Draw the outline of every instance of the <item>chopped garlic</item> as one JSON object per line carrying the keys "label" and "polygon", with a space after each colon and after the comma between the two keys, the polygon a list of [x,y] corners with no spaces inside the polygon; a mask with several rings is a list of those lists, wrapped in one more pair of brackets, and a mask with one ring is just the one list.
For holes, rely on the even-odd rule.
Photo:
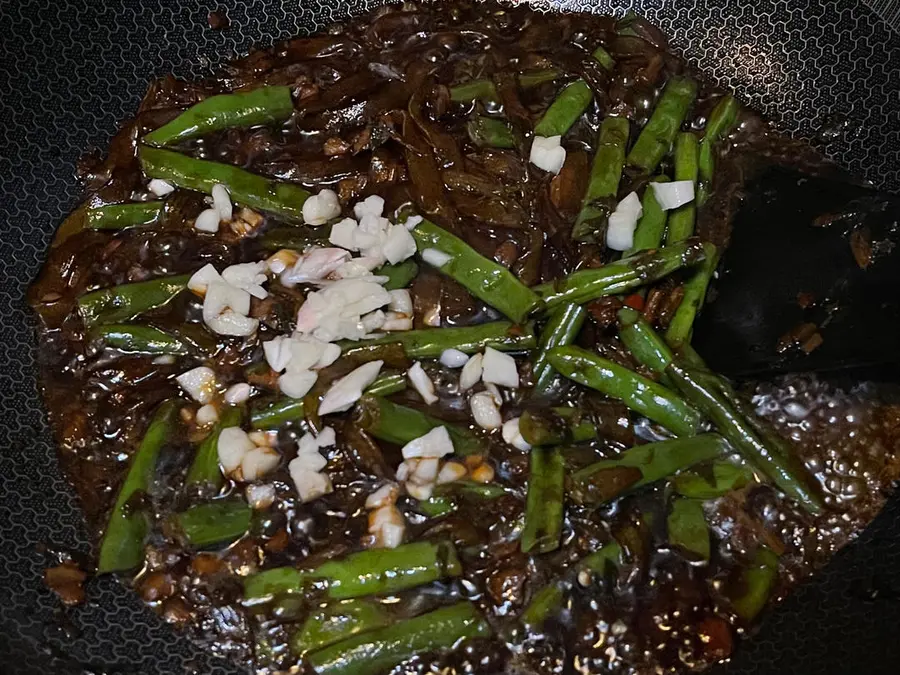
{"label": "chopped garlic", "polygon": [[439,399],[435,392],[435,387],[434,383],[423,369],[420,362],[415,362],[412,367],[408,369],[407,375],[411,383],[422,398],[426,404],[430,405],[438,401]]}
{"label": "chopped garlic", "polygon": [[206,426],[215,423],[218,419],[218,411],[215,405],[211,403],[207,403],[199,408],[196,414],[195,419],[196,423],[201,426]]}
{"label": "chopped garlic", "polygon": [[220,220],[220,216],[218,210],[214,208],[203,210],[196,218],[194,224],[194,228],[200,231],[205,232],[214,233],[218,232]]}
{"label": "chopped garlic", "polygon": [[565,163],[566,155],[566,150],[561,145],[561,135],[547,137],[535,136],[531,148],[529,161],[539,168],[554,174],[558,174]]}
{"label": "chopped garlic", "polygon": [[487,383],[492,383],[511,388],[518,388],[519,384],[519,377],[516,363],[512,356],[487,346],[484,353],[482,380]]}
{"label": "chopped garlic", "polygon": [[333,427],[328,426],[324,427],[316,438],[317,446],[320,448],[333,447],[336,443],[336,433]]}
{"label": "chopped garlic", "polygon": [[440,485],[460,480],[466,476],[468,472],[466,467],[462,463],[449,461],[442,466],[435,482]]}
{"label": "chopped garlic", "polygon": [[334,191],[327,189],[323,189],[316,195],[310,196],[304,203],[302,209],[302,213],[305,223],[312,226],[319,226],[339,216],[341,211],[340,203],[337,195]]}
{"label": "chopped garlic", "polygon": [[247,481],[253,481],[258,479],[269,473],[277,467],[281,459],[280,455],[275,450],[265,447],[255,447],[254,449],[245,454],[241,462],[240,476],[235,476],[238,480]]}
{"label": "chopped garlic", "polygon": [[412,330],[414,326],[412,318],[407,315],[395,312],[387,312],[381,330],[389,332],[407,331]]}
{"label": "chopped garlic", "polygon": [[229,427],[221,430],[217,443],[217,451],[219,462],[226,474],[230,474],[240,468],[245,455],[257,447],[244,430],[239,427]]}
{"label": "chopped garlic", "polygon": [[299,458],[291,461],[289,465],[289,472],[302,502],[309,502],[325,494],[330,493],[333,489],[332,483],[330,478],[327,474],[308,471],[302,465],[297,463]]}
{"label": "chopped garlic", "polygon": [[424,261],[433,266],[438,268],[442,267],[453,259],[452,256],[444,252],[434,248],[426,248],[421,252],[421,256]]}
{"label": "chopped garlic", "polygon": [[527,451],[531,449],[531,445],[525,441],[520,430],[520,417],[515,417],[505,422],[502,427],[502,436],[505,442],[522,451]]}
{"label": "chopped garlic", "polygon": [[162,179],[151,179],[148,185],[148,189],[157,196],[162,197],[171,193],[176,189],[173,185]]}
{"label": "chopped garlic", "polygon": [[404,227],[408,230],[412,230],[424,221],[423,217],[419,215],[413,215],[409,217],[402,223]]}
{"label": "chopped garlic", "polygon": [[291,287],[297,284],[321,281],[333,273],[350,260],[350,254],[345,250],[338,248],[327,248],[313,247],[300,256],[292,267],[287,269],[281,274],[280,280],[283,286]]}
{"label": "chopped garlic", "polygon": [[207,404],[212,400],[217,390],[217,383],[214,371],[210,368],[205,366],[200,366],[185,372],[175,378],[184,391],[200,404]]}
{"label": "chopped garlic", "polygon": [[389,291],[390,299],[388,307],[391,311],[409,316],[412,316],[414,309],[412,298],[409,290],[405,289],[397,289]]}
{"label": "chopped garlic", "polygon": [[449,368],[460,368],[465,366],[470,359],[465,353],[459,350],[451,348],[443,351],[440,357],[440,363]]}
{"label": "chopped garlic", "polygon": [[606,246],[612,250],[625,251],[632,247],[634,234],[638,221],[642,214],[642,205],[636,193],[632,192],[622,200],[618,204],[614,212],[609,216],[606,237]]}
{"label": "chopped garlic", "polygon": [[404,459],[431,458],[441,458],[454,452],[453,444],[447,429],[441,425],[431,430],[426,434],[411,441],[402,447],[401,453]]}
{"label": "chopped garlic", "polygon": [[279,387],[284,394],[292,398],[302,398],[311,390],[319,376],[314,371],[308,370],[291,368],[284,374],[279,377],[278,382]]}
{"label": "chopped garlic", "polygon": [[217,184],[212,187],[211,193],[213,201],[213,207],[217,212],[221,221],[231,221],[233,214],[233,207],[228,190],[224,185]]}
{"label": "chopped garlic", "polygon": [[230,266],[224,269],[221,274],[223,280],[235,287],[244,290],[254,297],[264,300],[268,295],[267,291],[261,285],[267,281],[266,271],[267,266],[264,261],[252,263],[243,263]]}
{"label": "chopped garlic", "polygon": [[274,274],[280,274],[290,267],[293,267],[299,259],[300,255],[295,251],[288,249],[281,249],[270,257],[265,261],[270,272]]}
{"label": "chopped garlic", "polygon": [[397,264],[406,260],[414,255],[417,249],[415,240],[407,229],[401,225],[392,225],[389,230],[386,238],[381,245],[381,250],[383,255],[390,264]]}
{"label": "chopped garlic", "polygon": [[395,483],[389,482],[384,485],[368,496],[365,505],[366,509],[377,509],[386,505],[395,503],[399,494],[398,487]]}
{"label": "chopped garlic", "polygon": [[317,411],[320,416],[347,410],[361,397],[363,392],[377,377],[383,364],[380,359],[360,366],[350,373],[334,383],[325,395]]}
{"label": "chopped garlic", "polygon": [[251,397],[252,389],[250,385],[246,383],[237,383],[227,389],[224,395],[225,402],[231,405],[236,405],[245,402]]}
{"label": "chopped garlic", "polygon": [[657,182],[650,183],[651,188],[653,189],[655,198],[662,210],[669,210],[678,208],[694,200],[695,196],[695,188],[693,180],[683,180],[665,183]]}
{"label": "chopped garlic", "polygon": [[477,424],[485,430],[492,431],[502,426],[502,417],[498,406],[493,395],[489,392],[483,391],[473,394],[470,398],[470,408],[474,419]]}
{"label": "chopped garlic", "polygon": [[215,282],[223,282],[223,278],[218,272],[213,265],[207,264],[195,272],[189,280],[187,285],[188,289],[202,297],[206,294],[209,284]]}
{"label": "chopped garlic", "polygon": [[351,218],[346,218],[332,225],[329,237],[329,242],[344,249],[351,251],[358,251],[359,249],[355,241],[355,234],[358,226],[358,222]]}
{"label": "chopped garlic", "polygon": [[203,317],[204,321],[210,329],[219,334],[235,336],[247,336],[255,332],[258,326],[258,320],[246,317],[250,307],[250,294],[246,291],[223,281],[212,281],[208,286],[203,306]]}
{"label": "chopped garlic", "polygon": [[274,485],[268,483],[263,484],[255,484],[247,486],[245,493],[246,500],[251,507],[256,510],[263,510],[268,508],[273,504],[276,497],[276,491]]}
{"label": "chopped garlic", "polygon": [[357,220],[360,220],[366,216],[382,217],[385,201],[381,196],[373,195],[354,205],[354,214]]}
{"label": "chopped garlic", "polygon": [[464,365],[460,374],[459,390],[462,392],[466,391],[474,386],[481,380],[483,373],[483,362],[484,358],[482,354],[477,354],[469,358]]}

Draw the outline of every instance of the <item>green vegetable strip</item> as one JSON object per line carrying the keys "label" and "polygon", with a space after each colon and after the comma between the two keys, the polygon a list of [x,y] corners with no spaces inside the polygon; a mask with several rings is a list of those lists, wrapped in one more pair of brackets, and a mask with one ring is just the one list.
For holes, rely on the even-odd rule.
{"label": "green vegetable strip", "polygon": [[547,306],[551,310],[565,303],[582,304],[606,296],[619,294],[654,282],[683,267],[693,265],[705,259],[705,253],[699,243],[687,241],[653,251],[642,252],[628,258],[624,258],[601,267],[577,271],[562,279],[534,287],[534,291],[543,298]]}
{"label": "green vegetable strip", "polygon": [[[731,451],[729,444],[721,436],[714,434],[703,434],[698,436],[641,445],[627,450],[615,459],[603,460],[590,465],[572,475],[571,497],[580,503],[598,505],[609,501],[627,492],[671,476],[681,470],[702,462],[721,457]],[[637,469],[639,473],[630,474],[622,469]],[[622,476],[628,476],[627,480],[622,480]]]}
{"label": "green vegetable strip", "polygon": [[253,574],[244,579],[244,599],[253,602],[260,602],[269,600],[279,595],[287,593],[300,593],[309,582],[309,574],[291,567],[280,567]]}
{"label": "green vegetable strip", "polygon": [[618,189],[625,161],[625,152],[628,141],[630,128],[629,121],[621,117],[607,117],[601,124],[587,190],[582,202],[582,206],[572,230],[572,237],[579,241],[591,241],[604,225],[609,215],[615,208]]}
{"label": "green vegetable strip", "polygon": [[674,350],[679,350],[689,342],[695,318],[705,299],[710,281],[718,263],[718,252],[715,246],[708,242],[704,243],[705,259],[684,286],[684,296],[670,323],[665,336],[668,343]]}
{"label": "green vegetable strip", "polygon": [[727,386],[715,375],[698,371],[676,359],[662,339],[637,312],[621,310],[619,316],[622,327],[620,337],[636,358],[648,367],[666,376],[675,388],[704,414],[745,458],[764,473],[786,494],[812,513],[819,513],[824,506],[815,480],[794,458],[766,439],[740,410],[736,409],[722,392]]}
{"label": "green vegetable strip", "polygon": [[[534,135],[548,137],[559,135],[564,135],[587,109],[593,100],[593,92],[583,79],[578,79],[565,87],[553,102],[534,128]],[[592,56],[607,70],[612,70],[615,66],[615,62],[609,53],[602,47],[597,47]]]}
{"label": "green vegetable strip", "polygon": [[189,542],[198,549],[217,544],[230,543],[242,537],[249,530],[253,509],[243,501],[231,499],[222,499],[194,506],[176,516],[178,523]]}
{"label": "green vegetable strip", "polygon": [[183,356],[189,354],[191,350],[186,342],[175,336],[154,327],[132,324],[113,324],[102,326],[96,326],[89,331],[89,338],[93,340],[102,341],[107,347],[111,347],[127,353],[137,353],[151,355],[164,355]]}
{"label": "green vegetable strip", "polygon": [[548,553],[559,547],[563,523],[563,504],[565,472],[563,454],[554,448],[535,447],[530,452],[530,468],[525,515],[525,527],[521,537],[521,550],[525,552]]}
{"label": "green vegetable strip", "polygon": [[78,299],[78,308],[86,326],[91,327],[102,324],[114,324],[129,320],[141,314],[165,305],[186,288],[190,275],[181,275],[122,285],[87,293]]}
{"label": "green vegetable strip", "polygon": [[773,589],[778,576],[779,557],[770,549],[762,545],[755,554],[753,559],[748,567],[744,569],[735,583],[730,590],[732,608],[739,617],[747,622],[752,621],[764,607]]}
{"label": "green vegetable strip", "polygon": [[578,408],[560,407],[540,410],[525,410],[519,420],[519,429],[523,437],[530,445],[539,446],[558,445],[583,442],[597,437],[596,423],[588,415]]}
{"label": "green vegetable strip", "polygon": [[488,484],[478,483],[468,480],[459,480],[451,483],[437,486],[434,494],[440,496],[454,494],[475,499],[492,500],[512,493],[509,489],[497,484],[493,483]]}
{"label": "green vegetable strip", "polygon": [[466,327],[432,328],[392,333],[376,339],[359,342],[347,342],[342,345],[345,356],[351,356],[379,346],[397,343],[401,344],[407,356],[412,359],[437,359],[446,350],[452,348],[471,354],[480,352],[489,346],[499,351],[527,351],[538,346],[533,324],[519,325],[503,321],[499,321]]}
{"label": "green vegetable strip", "polygon": [[697,94],[697,83],[688,78],[675,77],[668,82],[648,122],[641,132],[628,156],[628,165],[637,167],[647,174],[652,173],[669,150]]}
{"label": "green vegetable strip", "polygon": [[511,128],[507,123],[499,119],[482,116],[478,116],[467,123],[467,131],[470,139],[477,147],[488,147],[508,149],[516,147],[516,140]]}
{"label": "green vegetable strip", "polygon": [[[329,246],[328,240],[331,229],[327,226],[317,227],[304,227],[293,225],[287,225],[269,229],[257,239],[262,247],[268,251],[276,251],[282,249],[289,249],[299,251],[303,251],[311,246]],[[377,273],[381,274],[383,269],[391,266],[387,264],[381,267]]]}
{"label": "green vegetable strip", "polygon": [[391,594],[445,578],[459,576],[463,571],[452,543],[421,541],[403,545],[393,549],[370,549],[352,554],[340,560],[330,560],[322,564],[310,575],[314,578],[325,579],[328,584],[328,595],[334,599],[344,599],[375,595]]}
{"label": "green vegetable strip", "polygon": [[480,637],[490,637],[491,630],[474,605],[468,602],[461,602],[414,618],[401,621],[389,626],[364,633],[310,654],[308,660],[317,675],[380,675],[417,654],[452,648],[461,640]]}
{"label": "green vegetable strip", "polygon": [[578,383],[601,392],[608,396],[622,400],[631,409],[660,424],[678,436],[691,436],[697,433],[702,420],[701,415],[676,394],[659,384],[608,360],[577,347],[570,346],[553,349],[550,354],[550,363],[562,374]]}
{"label": "green vegetable strip", "polygon": [[573,304],[563,304],[554,309],[550,314],[548,320],[541,333],[538,352],[533,361],[533,395],[540,396],[548,393],[554,381],[556,374],[548,359],[549,351],[554,348],[571,344],[575,341],[584,323],[586,312],[581,306]]}
{"label": "green vegetable strip", "polygon": [[558,613],[561,609],[567,588],[571,586],[571,579],[576,579],[581,572],[587,572],[594,575],[605,575],[610,567],[616,567],[619,563],[622,552],[620,545],[616,542],[610,542],[597,551],[588,555],[576,563],[566,577],[558,579],[538,591],[532,598],[519,618],[520,622],[527,626],[538,629],[552,616]]}
{"label": "green vegetable strip", "polygon": [[429,499],[418,501],[416,505],[416,511],[429,518],[438,518],[454,512],[457,508],[453,500],[445,497],[430,497]]}
{"label": "green vegetable strip", "polygon": [[[696,190],[698,174],[698,141],[696,135],[690,132],[678,133],[675,144],[675,181],[692,181]],[[685,239],[691,236],[694,231],[696,214],[696,203],[692,201],[672,211],[668,218],[667,244],[671,244]]]}
{"label": "green vegetable strip", "polygon": [[701,501],[690,499],[679,498],[674,500],[667,518],[667,525],[669,541],[672,545],[687,552],[701,560],[709,560],[710,554],[710,538],[709,529],[706,522]]}
{"label": "green vegetable strip", "polygon": [[226,187],[233,201],[251,208],[276,214],[282,217],[302,222],[302,205],[311,194],[298,185],[269,179],[249,172],[234,166],[206,160],[196,159],[170,150],[141,146],[139,150],[139,157],[143,171],[148,177],[163,179],[179,187],[210,194],[216,183]]}
{"label": "green vegetable strip", "polygon": [[702,205],[708,197],[711,187],[715,166],[715,145],[729,134],[736,122],[741,106],[731,94],[726,94],[720,100],[711,113],[700,145],[699,162],[699,171],[698,204]]}
{"label": "green vegetable strip", "polygon": [[[453,86],[450,90],[451,100],[455,102],[467,102],[475,100],[481,100],[485,102],[495,102],[499,100],[499,95],[493,82],[488,79],[480,79]],[[518,79],[520,87],[526,90],[557,79],[562,76],[558,70],[547,69],[519,74]]]}
{"label": "green vegetable strip", "polygon": [[643,211],[635,230],[632,248],[625,253],[623,257],[629,257],[641,251],[658,248],[662,243],[665,232],[668,217],[667,212],[662,209],[656,199],[651,183],[662,183],[669,182],[669,177],[662,175],[653,177],[645,188],[642,200],[642,207]]}
{"label": "green vegetable strip", "polygon": [[251,411],[251,426],[255,429],[274,429],[286,423],[303,420],[305,415],[303,399],[284,398],[276,401],[264,407],[256,408]]}
{"label": "green vegetable strip", "polygon": [[231,427],[240,426],[243,418],[243,410],[238,407],[226,407],[221,411],[218,422],[211,432],[200,444],[186,478],[186,484],[205,483],[210,483],[217,489],[223,485],[223,478],[219,463],[218,452],[218,438],[223,429]]}
{"label": "green vegetable strip", "polygon": [[427,249],[434,249],[451,257],[439,269],[462,285],[476,297],[500,311],[515,322],[520,323],[542,305],[541,299],[530,289],[523,284],[506,268],[482,256],[461,239],[429,221],[425,220],[413,230],[420,256]]}
{"label": "green vegetable strip", "polygon": [[104,229],[119,230],[133,227],[149,225],[157,221],[164,203],[156,200],[150,202],[144,202],[109,205],[91,208],[86,211],[86,227],[93,229]]}
{"label": "green vegetable strip", "polygon": [[684,472],[675,477],[672,481],[673,488],[677,494],[690,498],[704,500],[717,498],[754,482],[754,475],[749,469],[724,461],[714,461],[711,467],[711,471],[701,472]]}
{"label": "green vegetable strip", "polygon": [[295,633],[291,640],[291,649],[295,656],[302,656],[307,653],[333,644],[361,633],[390,625],[392,621],[390,615],[382,605],[370,601],[357,599],[331,603],[323,608],[317,608],[308,617],[300,630]]}
{"label": "green vegetable strip", "polygon": [[289,86],[266,86],[251,91],[212,96],[190,107],[173,120],[145,136],[143,142],[156,146],[170,145],[213,132],[238,127],[246,127],[271,123],[289,118],[293,112],[293,103]]}
{"label": "green vegetable strip", "polygon": [[367,395],[378,397],[385,397],[403,391],[407,388],[407,379],[404,373],[391,373],[393,374],[382,375],[372,383],[366,391]]}
{"label": "green vegetable strip", "polygon": [[456,426],[412,408],[400,405],[381,397],[366,395],[361,398],[354,411],[354,420],[359,427],[378,439],[399,445],[403,445],[426,434],[433,429],[440,426],[447,429],[454,446],[455,453],[461,455],[482,454],[488,451],[487,441],[466,428]]}
{"label": "green vegetable strip", "polygon": [[148,528],[147,518],[144,513],[130,511],[128,502],[135,493],[148,490],[153,479],[159,454],[174,432],[177,424],[181,403],[178,399],[171,399],[164,402],[158,407],[142,440],[135,453],[116,500],[100,547],[97,573],[101,574],[132,569],[142,563],[144,555],[143,547]]}
{"label": "green vegetable strip", "polygon": [[388,277],[388,281],[383,285],[386,290],[394,290],[407,288],[418,273],[418,265],[411,259],[396,265],[386,264],[376,269],[373,274],[377,276],[384,276]]}

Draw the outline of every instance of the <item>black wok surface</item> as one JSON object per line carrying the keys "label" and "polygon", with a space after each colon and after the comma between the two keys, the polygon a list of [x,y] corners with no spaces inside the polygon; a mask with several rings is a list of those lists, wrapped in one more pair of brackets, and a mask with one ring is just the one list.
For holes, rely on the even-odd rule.
{"label": "black wok surface", "polygon": [[[223,2],[231,24],[225,31],[210,30],[206,14],[216,6],[184,0],[119,0],[106,3],[1,2],[0,7],[0,304],[0,673],[232,673],[236,668],[199,650],[166,626],[112,578],[89,583],[88,604],[64,614],[40,578],[55,549],[87,552],[88,546],[77,505],[55,466],[55,456],[35,382],[33,323],[22,298],[38,269],[56,224],[78,201],[80,190],[73,177],[76,160],[90,147],[104,148],[120,122],[133,113],[150,77],[168,72],[194,77],[253,46],[315,29],[380,3],[359,0]],[[752,3],[657,0],[630,3],[572,0],[554,6],[618,13],[632,5],[666,31],[674,48],[789,132],[813,138],[845,167],[887,189],[900,191],[900,39],[862,3],[774,0]],[[841,552],[823,574],[796,591],[765,623],[756,640],[743,644],[732,664],[716,673],[897,673],[900,669],[900,500],[895,499],[856,544]]]}

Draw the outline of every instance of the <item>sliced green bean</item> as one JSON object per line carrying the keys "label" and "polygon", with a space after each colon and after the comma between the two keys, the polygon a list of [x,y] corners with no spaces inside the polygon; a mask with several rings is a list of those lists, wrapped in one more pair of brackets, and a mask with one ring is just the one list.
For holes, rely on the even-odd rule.
{"label": "sliced green bean", "polygon": [[556,372],[549,362],[549,351],[557,347],[572,344],[580,332],[586,317],[586,311],[581,306],[573,304],[562,304],[551,311],[546,324],[541,332],[538,352],[534,359],[532,371],[534,384],[532,393],[536,396],[546,395],[550,390],[556,377]]}
{"label": "sliced green bean", "polygon": [[274,429],[288,423],[303,420],[305,416],[303,399],[282,398],[263,407],[254,408],[250,413],[251,425],[254,429]]}
{"label": "sliced green bean", "polygon": [[89,339],[103,342],[105,346],[114,348],[122,352],[152,355],[161,355],[184,356],[192,352],[187,342],[176,336],[154,327],[135,324],[112,324],[108,325],[96,326],[89,331]]}
{"label": "sliced green bean", "polygon": [[117,324],[132,319],[141,314],[165,305],[186,288],[190,275],[180,275],[121,285],[90,292],[81,296],[78,300],[79,312],[87,327],[91,327],[102,324]]}
{"label": "sliced green bean", "polygon": [[181,400],[171,399],[164,402],[158,407],[140,444],[135,453],[112,510],[106,531],[101,542],[98,561],[98,574],[128,570],[138,566],[144,559],[144,542],[148,529],[146,513],[133,511],[129,502],[136,493],[147,491],[150,487],[161,450],[172,437],[178,423]]}
{"label": "sliced green bean", "polygon": [[383,605],[366,600],[354,599],[330,603],[324,607],[316,609],[308,616],[300,630],[295,633],[291,640],[291,650],[297,657],[374,629],[382,628],[392,623],[392,618]]}
{"label": "sliced green bean", "polygon": [[625,493],[671,476],[684,469],[700,463],[726,455],[731,449],[725,439],[715,434],[703,434],[693,437],[659,442],[642,445],[627,450],[615,459],[603,460],[590,465],[572,475],[570,483],[570,495],[579,503],[597,505],[605,503]]}
{"label": "sliced green bean", "polygon": [[649,120],[628,155],[628,165],[638,167],[646,174],[652,173],[669,150],[697,94],[697,83],[689,78],[673,77],[667,84]]}
{"label": "sliced green bean", "polygon": [[583,442],[596,438],[598,434],[596,421],[592,419],[590,415],[578,408],[568,407],[555,407],[536,410],[525,410],[519,418],[519,431],[526,442],[533,446],[549,446]]}
{"label": "sliced green bean", "polygon": [[488,442],[468,429],[451,424],[415,409],[400,405],[378,396],[365,395],[360,399],[354,411],[354,422],[362,429],[376,438],[387,442],[403,445],[424,435],[436,427],[446,428],[453,443],[455,453],[460,455],[483,454],[488,451]]}
{"label": "sliced green bean", "polygon": [[157,221],[164,203],[160,201],[151,201],[149,202],[142,202],[108,205],[90,208],[86,212],[86,226],[91,229],[106,230],[118,230],[153,224]]}
{"label": "sliced green bean", "polygon": [[716,247],[710,243],[704,242],[705,259],[701,265],[697,268],[684,286],[684,296],[670,323],[665,335],[666,340],[673,349],[680,350],[689,342],[696,316],[705,299],[709,284],[717,266],[719,257]]}
{"label": "sliced green bean", "polygon": [[530,454],[530,466],[525,516],[525,528],[521,537],[520,543],[522,552],[548,553],[559,547],[562,532],[564,508],[563,504],[565,472],[563,454],[556,448],[533,447]]}
{"label": "sliced green bean", "polygon": [[[453,86],[450,90],[451,100],[455,102],[466,102],[476,100],[480,100],[487,103],[499,101],[499,95],[493,81],[489,79],[479,79]],[[552,69],[540,70],[518,74],[518,82],[520,87],[526,90],[557,79],[562,75],[559,71]]]}
{"label": "sliced green bean", "polygon": [[411,259],[395,265],[386,264],[376,269],[373,274],[377,276],[385,276],[389,278],[383,285],[386,290],[395,290],[407,288],[417,275],[419,268],[417,264]]}
{"label": "sliced green bean", "polygon": [[707,472],[694,471],[681,473],[672,480],[672,486],[676,493],[688,498],[704,500],[717,498],[748,485],[755,481],[753,472],[746,468],[726,461],[714,461]]}
{"label": "sliced green bean", "polygon": [[219,420],[211,432],[200,444],[186,478],[186,484],[198,484],[207,483],[212,485],[217,489],[221,488],[224,480],[219,464],[218,451],[218,438],[223,429],[241,425],[243,414],[242,408],[229,406],[224,408],[219,415]]}
{"label": "sliced green bean", "polygon": [[728,135],[736,123],[740,110],[740,105],[731,94],[727,94],[722,97],[713,110],[708,120],[700,146],[699,161],[699,169],[698,204],[702,205],[707,199],[711,189],[715,166],[715,147],[724,137]]}
{"label": "sliced green bean", "polygon": [[652,178],[646,187],[642,199],[642,215],[637,224],[634,235],[632,248],[625,253],[623,257],[630,257],[642,251],[658,248],[662,243],[664,237],[668,216],[667,212],[662,209],[656,199],[651,183],[662,183],[669,182],[669,178],[663,174]]}
{"label": "sliced green bean", "polygon": [[603,228],[609,215],[615,209],[618,190],[625,161],[625,155],[630,129],[629,121],[623,117],[607,117],[601,124],[587,190],[583,199],[581,209],[572,230],[572,237],[578,241],[592,241]]}
{"label": "sliced green bean", "polygon": [[521,323],[542,305],[541,299],[506,268],[482,256],[461,239],[431,222],[425,220],[413,230],[420,255],[430,249],[449,258],[437,267],[443,273],[451,277],[478,298],[498,310],[517,323]]}
{"label": "sliced green bean", "polygon": [[710,559],[710,536],[701,501],[692,499],[678,498],[673,501],[667,519],[667,526],[669,541],[672,545],[688,553],[693,557],[706,561]]}
{"label": "sliced green bean", "polygon": [[[593,93],[588,84],[581,78],[566,86],[553,102],[533,129],[536,136],[549,137],[559,135],[564,135],[587,109],[593,100]],[[593,56],[607,71],[612,70],[615,66],[615,62],[610,54],[601,46],[594,51]]]}
{"label": "sliced green bean", "polygon": [[247,503],[236,499],[222,499],[194,506],[176,516],[179,526],[190,543],[197,548],[203,548],[217,544],[230,543],[240,538],[249,530],[253,511]]}
{"label": "sliced green bean", "polygon": [[407,388],[407,378],[405,374],[401,373],[393,373],[382,375],[371,384],[366,391],[369,396],[384,397],[403,391]]}
{"label": "sliced green bean", "polygon": [[742,570],[736,581],[729,590],[732,608],[737,615],[746,622],[752,621],[764,607],[772,592],[778,577],[779,557],[769,548],[761,546],[756,552],[750,564]]}
{"label": "sliced green bean", "polygon": [[[675,181],[692,181],[696,189],[698,177],[698,160],[699,146],[697,136],[690,132],[684,132],[677,135],[675,143]],[[672,244],[690,237],[694,233],[696,214],[696,205],[694,200],[679,207],[671,212],[668,217],[667,243]]]}
{"label": "sliced green bean", "polygon": [[292,220],[303,222],[302,207],[310,193],[296,184],[278,181],[260,176],[228,164],[193,158],[170,150],[141,146],[139,150],[139,157],[143,171],[148,177],[163,179],[179,187],[210,194],[214,185],[221,184],[227,189],[232,200],[251,208],[273,213]]}
{"label": "sliced green bean", "polygon": [[417,654],[452,648],[463,639],[491,636],[491,630],[474,605],[468,602],[463,602],[413,618],[397,622],[389,626],[364,633],[309,654],[308,660],[317,675],[380,675]]}
{"label": "sliced green bean", "polygon": [[691,436],[696,434],[702,421],[702,416],[679,396],[665,387],[617,364],[578,347],[569,346],[553,349],[550,354],[550,362],[561,374],[581,384],[623,401],[629,408],[660,424],[678,436]]}
{"label": "sliced green bean", "polygon": [[468,122],[466,126],[469,138],[477,147],[490,147],[504,149],[516,148],[516,138],[509,124],[502,120],[483,116],[477,116]]}

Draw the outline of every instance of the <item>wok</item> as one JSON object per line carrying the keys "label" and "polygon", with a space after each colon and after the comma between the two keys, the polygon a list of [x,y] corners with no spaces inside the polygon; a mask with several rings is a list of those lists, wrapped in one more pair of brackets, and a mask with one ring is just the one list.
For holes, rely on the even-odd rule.
{"label": "wok", "polygon": [[[0,2],[0,182],[0,334],[3,346],[0,354],[0,670],[5,673],[237,673],[237,668],[200,650],[143,607],[136,596],[108,577],[90,583],[87,604],[64,614],[40,579],[55,550],[88,551],[88,541],[74,497],[57,470],[52,442],[37,392],[33,325],[22,296],[38,270],[56,225],[78,200],[79,188],[73,177],[76,162],[88,147],[105,147],[118,124],[134,112],[150,78],[170,71],[194,77],[253,46],[307,32],[381,3],[375,0],[231,1],[223,3],[232,25],[224,31],[211,31],[206,16],[215,6],[183,0],[114,1],[101,3]],[[690,61],[772,119],[781,129],[813,140],[854,173],[887,190],[900,190],[900,38],[869,7],[857,1],[768,0],[752,3],[661,0],[615,3],[604,0],[561,0],[553,7],[619,13],[632,6],[660,26]],[[896,673],[900,667],[900,499],[895,498],[857,542],[841,552],[821,575],[801,587],[769,617],[756,638],[741,645],[731,664],[713,671],[719,674],[763,673]],[[892,3],[874,2],[890,16]]]}

